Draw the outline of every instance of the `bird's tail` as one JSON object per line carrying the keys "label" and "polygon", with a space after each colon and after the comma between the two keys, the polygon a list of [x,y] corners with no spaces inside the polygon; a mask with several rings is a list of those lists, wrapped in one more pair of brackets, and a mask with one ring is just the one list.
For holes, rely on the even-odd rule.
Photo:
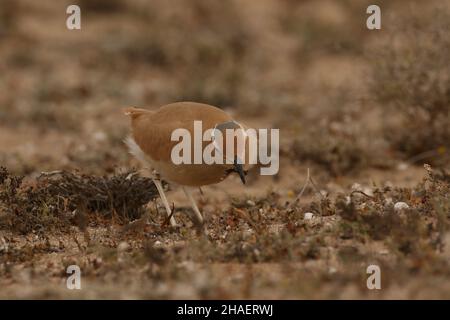
{"label": "bird's tail", "polygon": [[143,166],[148,166],[148,162],[147,158],[145,154],[136,142],[132,136],[128,136],[124,141],[124,142],[127,146],[129,150],[129,153],[133,155],[136,159],[140,161]]}
{"label": "bird's tail", "polygon": [[133,107],[129,107],[122,109],[123,113],[128,116],[129,116],[133,119],[137,118],[138,117],[143,114],[147,114],[152,113],[152,111],[145,109]]}

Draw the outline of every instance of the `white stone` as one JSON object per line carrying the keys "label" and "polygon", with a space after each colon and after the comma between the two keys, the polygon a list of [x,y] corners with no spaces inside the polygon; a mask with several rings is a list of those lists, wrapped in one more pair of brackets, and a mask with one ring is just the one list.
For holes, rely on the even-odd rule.
{"label": "white stone", "polygon": [[154,247],[161,247],[162,246],[162,242],[158,240],[156,240],[153,244]]}
{"label": "white stone", "polygon": [[124,242],[119,243],[118,248],[117,246],[117,250],[120,252],[124,252],[127,251],[130,247],[128,243],[124,241]]}
{"label": "white stone", "polygon": [[409,208],[409,205],[407,203],[403,202],[398,202],[394,204],[394,209],[395,211],[399,211],[404,210]]}
{"label": "white stone", "polygon": [[310,212],[306,212],[304,215],[304,219],[307,220],[311,220],[314,216],[314,214]]}

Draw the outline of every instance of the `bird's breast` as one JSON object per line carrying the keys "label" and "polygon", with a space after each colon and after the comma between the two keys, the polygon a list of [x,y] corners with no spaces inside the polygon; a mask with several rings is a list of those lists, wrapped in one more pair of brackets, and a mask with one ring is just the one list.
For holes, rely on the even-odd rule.
{"label": "bird's breast", "polygon": [[152,166],[165,180],[182,185],[193,186],[200,186],[218,183],[225,179],[227,176],[227,169],[230,167],[226,165],[214,164],[209,165],[203,164],[175,164],[171,162],[159,161],[150,161]]}

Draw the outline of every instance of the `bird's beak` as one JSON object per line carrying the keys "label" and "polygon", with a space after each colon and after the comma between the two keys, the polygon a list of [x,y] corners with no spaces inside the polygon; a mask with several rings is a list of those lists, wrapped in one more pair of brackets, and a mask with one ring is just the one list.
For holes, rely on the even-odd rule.
{"label": "bird's beak", "polygon": [[245,184],[246,183],[245,178],[245,176],[242,164],[243,163],[239,163],[236,158],[234,162],[234,171],[238,173],[243,184]]}

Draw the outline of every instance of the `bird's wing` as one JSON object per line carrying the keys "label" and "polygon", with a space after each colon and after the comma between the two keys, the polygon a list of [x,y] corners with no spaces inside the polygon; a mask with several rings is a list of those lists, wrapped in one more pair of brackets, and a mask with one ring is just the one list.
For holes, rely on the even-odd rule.
{"label": "bird's wing", "polygon": [[205,130],[214,128],[217,124],[231,120],[230,116],[221,110],[210,106],[197,104],[183,103],[179,103],[166,106],[155,112],[149,113],[134,109],[130,111],[136,110],[137,116],[132,118],[133,137],[136,142],[143,151],[154,160],[159,161],[170,161],[172,149],[180,141],[171,141],[172,133],[177,129],[187,129],[191,135],[191,154],[193,154],[194,128],[194,121],[198,120],[202,121],[202,135]]}
{"label": "bird's wing", "polygon": [[169,123],[156,123],[144,118],[139,118],[133,126],[133,135],[134,139],[141,149],[152,159],[156,161],[169,161],[171,158],[171,152],[173,148],[178,142],[176,141],[171,141],[172,132],[176,129],[185,127],[187,125],[181,122],[173,121]]}

